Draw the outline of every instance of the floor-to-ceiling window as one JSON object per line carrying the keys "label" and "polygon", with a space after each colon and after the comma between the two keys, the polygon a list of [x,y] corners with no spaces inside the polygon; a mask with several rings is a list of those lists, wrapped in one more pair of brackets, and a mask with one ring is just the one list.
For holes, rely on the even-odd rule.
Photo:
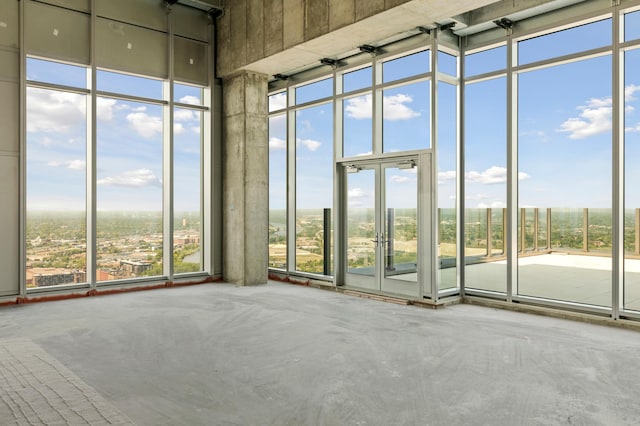
{"label": "floor-to-ceiling window", "polygon": [[501,46],[472,53],[465,57],[465,74],[466,78],[464,102],[465,114],[465,133],[464,146],[465,152],[464,189],[465,198],[464,223],[465,284],[467,288],[498,292],[506,292],[506,251],[505,236],[507,183],[507,157],[506,153],[507,109],[506,79],[503,74],[506,64],[506,46]]}
{"label": "floor-to-ceiling window", "polygon": [[[531,65],[534,69],[525,69],[517,75],[518,99],[518,172],[523,177],[518,184],[519,231],[518,294],[557,300],[603,306],[611,306],[612,235],[612,57],[610,52],[576,58],[575,53],[611,45],[611,19],[605,19],[573,28],[521,41],[518,45],[519,66]],[[567,54],[575,55],[567,61]]]}
{"label": "floor-to-ceiling window", "polygon": [[[96,17],[81,5],[64,8],[44,2],[29,2],[25,5],[26,95],[25,137],[26,163],[25,279],[27,288],[79,284],[95,286],[97,282],[148,277],[166,277],[204,271],[203,221],[205,205],[204,165],[210,155],[203,148],[203,136],[209,132],[209,74],[207,26],[175,25],[175,34],[168,34],[168,21],[173,19],[171,9],[150,4],[113,8],[111,3],[96,2]],[[201,22],[201,12],[176,5],[182,19]],[[175,55],[166,54],[171,46]]]}
{"label": "floor-to-ceiling window", "polygon": [[[281,114],[269,117],[269,268],[287,269],[287,147],[286,114]],[[286,92],[280,92],[269,97],[269,112],[283,110],[286,106]]]}
{"label": "floor-to-ceiling window", "polygon": [[624,250],[625,251],[624,270],[623,308],[629,310],[640,311],[640,184],[640,170],[637,165],[640,158],[640,10],[624,14],[624,42],[629,44],[628,48],[621,52],[624,62],[624,137],[625,171]]}

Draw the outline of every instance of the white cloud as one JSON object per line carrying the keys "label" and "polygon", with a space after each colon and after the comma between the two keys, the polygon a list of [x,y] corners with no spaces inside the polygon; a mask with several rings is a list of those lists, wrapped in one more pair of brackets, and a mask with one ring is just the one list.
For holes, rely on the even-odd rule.
{"label": "white cloud", "polygon": [[[411,119],[421,115],[420,113],[410,108],[407,104],[413,102],[413,98],[405,94],[399,94],[390,96],[384,96],[383,101],[383,114],[385,120],[395,121]],[[346,100],[345,112],[347,117],[357,119],[370,119],[372,116],[372,94],[361,96]]]}
{"label": "white cloud", "polygon": [[109,186],[128,187],[138,187],[161,186],[161,182],[150,169],[139,169],[138,170],[128,171],[116,176],[108,177],[98,180],[96,184]]}
{"label": "white cloud", "polygon": [[283,92],[276,94],[269,97],[269,111],[274,111],[285,108],[286,106],[286,92]]}
{"label": "white cloud", "polygon": [[269,148],[275,150],[282,150],[286,149],[286,141],[282,139],[275,137],[270,137],[269,140]]}
{"label": "white cloud", "polygon": [[47,163],[48,166],[53,167],[64,167],[68,169],[75,170],[86,170],[86,162],[83,160],[72,160],[63,162],[52,160]]}
{"label": "white cloud", "polygon": [[192,132],[199,135],[201,132],[201,127],[199,126],[192,126],[191,129]]}
{"label": "white cloud", "polygon": [[74,170],[85,170],[86,168],[86,161],[82,160],[73,160],[66,162],[66,168]]}
{"label": "white cloud", "polygon": [[506,203],[503,201],[496,200],[498,201],[494,201],[489,204],[485,203],[479,203],[477,207],[478,208],[506,208]]}
{"label": "white cloud", "polygon": [[152,116],[142,112],[135,112],[127,115],[126,119],[138,134],[143,137],[148,139],[152,138],[157,134],[161,134],[163,129],[162,119],[157,116]]}
{"label": "white cloud", "polygon": [[87,104],[85,95],[27,87],[27,132],[38,132],[69,133],[72,129],[85,125]]}
{"label": "white cloud", "polygon": [[456,179],[457,173],[454,169],[450,171],[438,172],[438,184],[443,184],[447,181],[454,180]]}
{"label": "white cloud", "polygon": [[414,180],[410,178],[411,177],[396,175],[394,175],[390,177],[390,181],[394,183],[404,183],[409,182]]}
{"label": "white cloud", "polygon": [[636,100],[637,99],[633,96],[636,92],[640,92],[640,86],[632,84],[626,86],[624,91],[625,97],[625,101],[629,102],[630,101]]}
{"label": "white cloud", "polygon": [[199,98],[191,95],[186,95],[179,99],[179,102],[184,104],[197,105],[201,105],[201,102]]}
{"label": "white cloud", "polygon": [[635,125],[636,126],[626,127],[625,130],[627,132],[640,132],[640,122]]}
{"label": "white cloud", "polygon": [[353,188],[348,191],[348,198],[361,198],[366,197],[366,192],[360,188]]}
{"label": "white cloud", "polygon": [[[497,166],[493,166],[482,172],[472,171],[466,173],[465,177],[468,182],[484,184],[487,185],[503,183],[507,182],[507,168]],[[521,180],[529,179],[531,176],[524,172],[518,172],[518,179]]]}
{"label": "white cloud", "polygon": [[178,135],[183,134],[186,130],[183,124],[179,123],[175,123],[173,127],[174,134]]}
{"label": "white cloud", "polygon": [[[569,133],[569,138],[575,140],[584,139],[588,137],[612,130],[612,120],[613,102],[611,97],[605,98],[591,98],[583,105],[576,107],[580,111],[580,116],[570,118],[561,124],[558,131]],[[631,84],[625,87],[624,93],[625,101],[628,102],[636,100],[635,96],[636,92],[640,92],[640,86]],[[627,105],[624,112],[628,113],[634,110],[633,106]],[[635,130],[632,126],[631,131]],[[629,127],[625,130],[629,131]]]}
{"label": "white cloud", "polygon": [[486,194],[478,193],[474,194],[465,195],[465,200],[481,200],[489,198]]}
{"label": "white cloud", "polygon": [[176,109],[174,113],[174,120],[177,121],[195,121],[200,119],[200,112],[186,109]]}
{"label": "white cloud", "polygon": [[413,102],[413,98],[411,96],[403,94],[396,94],[398,95],[384,96],[383,103],[383,116],[385,120],[394,121],[405,120],[420,116],[420,113],[411,109],[407,104]]}
{"label": "white cloud", "polygon": [[115,99],[110,99],[106,98],[98,97],[96,101],[97,115],[97,119],[104,121],[109,121],[113,119],[113,111],[116,106],[117,102]]}
{"label": "white cloud", "polygon": [[316,151],[322,144],[321,142],[309,139],[305,139],[297,138],[296,142],[297,146],[302,145],[306,147],[309,151]]}

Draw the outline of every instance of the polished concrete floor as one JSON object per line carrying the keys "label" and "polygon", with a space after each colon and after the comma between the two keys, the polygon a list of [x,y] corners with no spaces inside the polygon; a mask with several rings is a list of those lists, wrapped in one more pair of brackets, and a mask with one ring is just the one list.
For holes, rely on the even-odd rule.
{"label": "polished concrete floor", "polygon": [[469,305],[457,305],[438,310],[390,304],[322,290],[269,282],[266,286],[243,288],[225,284],[211,284],[0,308],[0,424],[256,425],[636,425],[640,417],[640,332]]}

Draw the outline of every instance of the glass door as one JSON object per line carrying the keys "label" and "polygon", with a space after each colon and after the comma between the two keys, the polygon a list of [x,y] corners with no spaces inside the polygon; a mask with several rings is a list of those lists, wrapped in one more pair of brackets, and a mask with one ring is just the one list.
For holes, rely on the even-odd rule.
{"label": "glass door", "polygon": [[418,157],[404,157],[400,159],[372,162],[362,162],[345,165],[345,204],[344,213],[345,285],[360,289],[409,297],[419,297],[421,290],[420,282],[422,265],[421,256],[420,219],[423,215],[420,206],[420,170]]}

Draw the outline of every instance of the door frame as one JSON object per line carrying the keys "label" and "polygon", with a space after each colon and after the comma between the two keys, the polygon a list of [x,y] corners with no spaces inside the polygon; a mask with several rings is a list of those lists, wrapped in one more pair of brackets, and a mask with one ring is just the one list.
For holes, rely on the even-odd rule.
{"label": "door frame", "polygon": [[[433,209],[435,205],[433,182],[432,155],[431,151],[412,151],[414,152],[397,153],[359,159],[344,160],[336,162],[336,213],[334,217],[334,254],[335,285],[375,294],[399,296],[398,294],[381,291],[381,282],[385,279],[377,274],[372,278],[377,288],[373,289],[346,285],[347,261],[347,225],[346,220],[348,200],[347,193],[347,166],[362,167],[380,166],[397,164],[406,161],[414,161],[418,168],[417,178],[418,178],[417,192],[418,219],[417,229],[418,240],[417,291],[416,295],[418,299],[431,298],[436,290],[436,275],[435,240],[436,232],[435,213]],[[411,298],[403,294],[403,298]]]}

